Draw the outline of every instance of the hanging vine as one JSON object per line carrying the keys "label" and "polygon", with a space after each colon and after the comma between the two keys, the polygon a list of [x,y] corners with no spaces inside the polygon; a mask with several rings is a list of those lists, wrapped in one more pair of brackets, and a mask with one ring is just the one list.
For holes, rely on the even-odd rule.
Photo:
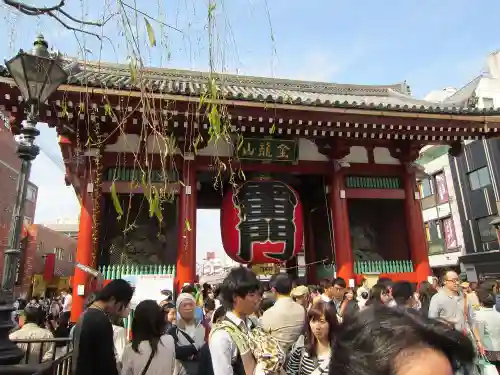
{"label": "hanging vine", "polygon": [[[161,52],[160,60],[169,62],[172,56],[172,50],[169,43],[171,33],[187,38],[185,29],[165,21],[166,15],[179,14],[180,9],[162,9],[163,2],[157,1],[158,15],[138,10],[137,1],[131,2],[103,0],[103,16],[96,20],[87,19],[88,11],[85,0],[81,0],[81,15],[71,14],[65,0],[55,0],[56,5],[41,7],[29,5],[24,1],[14,0],[2,0],[6,6],[24,15],[35,16],[39,22],[42,17],[53,20],[64,28],[75,33],[100,40],[101,50],[109,45],[114,49],[120,42],[107,36],[104,30],[114,23],[125,43],[118,47],[127,49],[128,61],[128,73],[134,88],[140,91],[137,96],[122,95],[118,103],[112,102],[105,96],[99,106],[104,108],[104,117],[114,125],[110,134],[101,132],[110,130],[101,128],[101,117],[91,101],[90,91],[82,90],[77,116],[85,115],[87,131],[76,131],[77,160],[88,153],[92,155],[93,181],[93,219],[94,225],[92,238],[95,251],[92,258],[95,265],[99,240],[101,213],[101,202],[104,167],[103,156],[110,137],[127,139],[131,114],[128,108],[132,107],[132,112],[141,112],[139,146],[134,150],[128,150],[128,155],[117,155],[115,173],[110,186],[110,196],[117,219],[122,227],[124,236],[135,229],[138,214],[131,214],[133,191],[140,188],[144,195],[144,205],[151,218],[155,218],[161,227],[165,220],[164,211],[165,205],[173,201],[175,196],[172,186],[176,184],[184,186],[184,180],[180,179],[176,163],[176,155],[198,154],[200,148],[208,144],[215,148],[215,154],[212,158],[213,187],[220,190],[224,183],[228,183],[235,189],[246,177],[242,169],[233,162],[243,144],[243,135],[237,125],[232,123],[227,105],[223,104],[224,94],[224,75],[217,63],[217,57],[221,51],[219,29],[217,24],[219,13],[224,17],[224,0],[207,0],[203,13],[206,34],[201,37],[207,41],[208,73],[198,102],[189,102],[185,120],[190,131],[184,134],[185,138],[181,142],[173,125],[176,120],[173,114],[177,110],[175,102],[157,98],[147,80],[146,67],[152,64],[146,59],[150,50]],[[127,198],[117,192],[118,169],[133,164],[131,188]],[[219,149],[222,146],[231,148],[233,157],[221,159]],[[274,56],[276,51],[267,2],[266,4]],[[89,52],[85,39],[81,42],[77,37],[82,53],[86,56]],[[194,13],[202,7],[196,2],[192,4]],[[90,135],[86,143],[80,138],[84,133]],[[190,231],[193,223],[185,222],[186,231]],[[198,125],[208,123],[206,131]],[[146,44],[142,43],[141,35],[145,37]],[[276,130],[273,124],[270,134]]]}

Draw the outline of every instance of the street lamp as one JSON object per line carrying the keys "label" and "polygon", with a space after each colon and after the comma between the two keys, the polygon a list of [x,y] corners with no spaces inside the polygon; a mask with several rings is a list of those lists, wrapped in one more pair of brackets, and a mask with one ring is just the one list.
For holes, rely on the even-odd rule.
{"label": "street lamp", "polygon": [[40,133],[36,127],[39,108],[58,87],[67,80],[68,75],[58,63],[58,60],[49,53],[47,43],[41,34],[36,39],[31,53],[27,53],[22,50],[13,58],[6,62],[7,69],[20,91],[27,106],[27,118],[20,131],[21,136],[17,153],[22,162],[17,185],[16,198],[9,236],[8,248],[5,252],[2,280],[2,293],[0,303],[0,365],[18,364],[23,356],[23,352],[13,343],[9,339],[9,333],[13,326],[12,317],[17,263],[21,257],[20,240],[24,217],[24,206],[32,162],[39,153],[39,147],[34,144],[35,139]]}

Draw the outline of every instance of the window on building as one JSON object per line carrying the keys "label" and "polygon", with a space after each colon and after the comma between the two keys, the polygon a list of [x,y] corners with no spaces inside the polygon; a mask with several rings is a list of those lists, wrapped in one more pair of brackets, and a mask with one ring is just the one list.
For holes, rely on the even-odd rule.
{"label": "window on building", "polygon": [[496,217],[494,216],[487,216],[489,217],[484,217],[476,220],[477,225],[481,242],[483,243],[492,242],[497,240],[497,235],[496,230],[493,225],[489,223]]}
{"label": "window on building", "polygon": [[64,258],[64,250],[61,248],[54,248],[54,253],[57,260],[63,260]]}
{"label": "window on building", "polygon": [[483,97],[483,107],[486,108],[494,108],[494,102],[493,98]]}
{"label": "window on building", "polygon": [[432,181],[432,179],[424,179],[419,182],[419,186],[421,197],[424,198],[430,196],[434,194],[434,187]]}
{"label": "window on building", "polygon": [[35,202],[36,200],[36,193],[37,193],[36,189],[32,186],[28,186],[27,188],[27,192],[26,199],[32,202]]}
{"label": "window on building", "polygon": [[491,185],[491,181],[488,169],[487,167],[482,167],[468,174],[470,186],[471,190],[475,190]]}
{"label": "window on building", "polygon": [[425,233],[429,248],[429,254],[436,254],[451,251],[455,251],[458,247],[458,245],[453,224],[451,217],[437,219],[425,223]]}
{"label": "window on building", "polygon": [[446,180],[444,172],[439,172],[441,173],[438,173],[433,176],[435,184],[436,190],[437,202],[441,204],[441,203],[445,203],[449,201],[449,194],[447,188]]}
{"label": "window on building", "polygon": [[73,260],[73,255],[74,254],[70,253],[68,255],[68,262],[72,262]]}

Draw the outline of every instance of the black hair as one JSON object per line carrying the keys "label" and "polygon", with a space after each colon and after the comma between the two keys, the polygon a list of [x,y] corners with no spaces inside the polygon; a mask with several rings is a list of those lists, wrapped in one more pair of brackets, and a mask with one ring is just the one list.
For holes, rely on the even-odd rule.
{"label": "black hair", "polygon": [[172,309],[175,309],[176,307],[174,303],[172,302],[168,302],[166,303],[162,306],[162,310],[165,312],[167,312]]}
{"label": "black hair", "polygon": [[108,284],[98,293],[96,297],[96,301],[108,302],[114,299],[116,303],[121,303],[125,308],[129,303],[132,298],[134,291],[131,285],[126,281],[122,279],[115,279]]}
{"label": "black hair", "polygon": [[31,305],[29,305],[24,309],[25,323],[33,323],[38,325],[42,323],[43,318],[43,314],[41,310],[37,306]]}
{"label": "black hair", "polygon": [[261,284],[262,291],[265,292],[270,292],[271,290],[271,286],[269,282],[267,281],[263,281]]}
{"label": "black hair", "polygon": [[343,288],[346,288],[347,286],[346,282],[343,278],[339,277],[337,277],[332,281],[331,286],[335,286],[335,285],[339,286]]}
{"label": "black hair", "polygon": [[189,284],[182,287],[181,293],[186,293],[194,295],[196,293],[196,289],[194,285],[190,284]]}
{"label": "black hair", "polygon": [[260,283],[254,272],[245,267],[238,267],[232,269],[223,281],[221,288],[221,301],[227,309],[233,309],[235,296],[243,298],[249,294],[260,290]]}
{"label": "black hair", "polygon": [[392,295],[395,301],[398,305],[405,305],[413,296],[413,288],[411,283],[406,281],[398,281],[393,285],[392,290]]}
{"label": "black hair", "polygon": [[485,289],[478,289],[476,292],[479,302],[485,307],[490,308],[494,306],[496,302],[495,297],[492,292]]}
{"label": "black hair", "polygon": [[431,299],[433,295],[437,293],[437,292],[433,285],[427,281],[422,281],[419,285],[418,291],[419,295],[419,299],[423,306],[424,305],[429,305]]}
{"label": "black hair", "polygon": [[292,286],[293,282],[291,278],[288,274],[283,273],[278,275],[277,275],[275,279],[273,281],[273,287],[279,295],[288,295],[291,293],[293,285]]}
{"label": "black hair", "polygon": [[323,289],[319,286],[315,285],[309,285],[308,288],[311,294],[312,293],[317,293],[321,294],[323,293]]}
{"label": "black hair", "polygon": [[225,307],[221,305],[215,310],[212,316],[212,322],[215,323],[221,320],[225,315],[227,311]]}
{"label": "black hair", "polygon": [[366,303],[366,306],[381,304],[382,304],[382,302],[381,298],[383,294],[387,294],[390,292],[389,291],[388,287],[382,284],[377,283],[371,288],[368,299]]}
{"label": "black hair", "polygon": [[316,339],[311,329],[310,324],[311,321],[318,321],[323,317],[329,325],[328,334],[328,341],[331,343],[334,339],[334,337],[339,326],[339,323],[337,317],[337,312],[334,304],[325,302],[322,300],[317,300],[307,312],[307,315],[305,323],[305,347],[310,357],[316,357]]}
{"label": "black hair", "polygon": [[377,282],[377,284],[382,285],[388,288],[391,288],[393,284],[393,280],[391,278],[387,277],[380,277]]}
{"label": "black hair", "polygon": [[83,311],[87,310],[89,306],[90,306],[96,301],[97,295],[99,293],[95,292],[91,292],[87,297],[83,305]]}
{"label": "black hair", "polygon": [[260,309],[262,313],[264,312],[273,306],[275,302],[273,299],[269,298],[263,298],[260,304]]}
{"label": "black hair", "polygon": [[166,325],[163,311],[154,300],[144,300],[138,304],[135,310],[132,322],[131,330],[132,332],[132,349],[137,353],[139,353],[139,346],[142,341],[149,341],[153,355],[157,352],[159,342],[161,337],[164,333]]}
{"label": "black hair", "polygon": [[220,294],[220,286],[218,285],[214,288],[213,292],[214,294],[214,298],[218,298],[218,297]]}
{"label": "black hair", "polygon": [[203,300],[205,300],[209,298],[208,295],[212,289],[211,285],[207,283],[203,283],[202,288],[202,294]]}
{"label": "black hair", "polygon": [[426,317],[411,309],[392,308],[380,305],[367,308],[356,314],[348,315],[344,318],[344,322],[337,331],[332,347],[332,354],[329,371],[329,375],[392,375],[397,373],[400,358],[407,365],[409,357],[404,357],[411,349],[430,348],[443,353],[449,360],[451,364],[469,364],[473,362],[475,355],[472,343],[468,337],[444,323]]}
{"label": "black hair", "polygon": [[205,299],[204,306],[205,310],[210,311],[214,311],[216,307],[215,300],[213,299],[207,299],[206,301]]}

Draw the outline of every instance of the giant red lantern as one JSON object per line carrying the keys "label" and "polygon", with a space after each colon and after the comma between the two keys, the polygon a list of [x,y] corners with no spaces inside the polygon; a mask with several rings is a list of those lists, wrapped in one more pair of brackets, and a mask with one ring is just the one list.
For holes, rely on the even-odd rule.
{"label": "giant red lantern", "polygon": [[283,182],[267,179],[246,182],[234,191],[229,191],[223,199],[221,210],[221,235],[224,248],[227,254],[234,260],[241,263],[259,264],[264,263],[279,263],[287,261],[297,254],[302,247],[303,237],[303,217],[300,199],[296,191]]}

